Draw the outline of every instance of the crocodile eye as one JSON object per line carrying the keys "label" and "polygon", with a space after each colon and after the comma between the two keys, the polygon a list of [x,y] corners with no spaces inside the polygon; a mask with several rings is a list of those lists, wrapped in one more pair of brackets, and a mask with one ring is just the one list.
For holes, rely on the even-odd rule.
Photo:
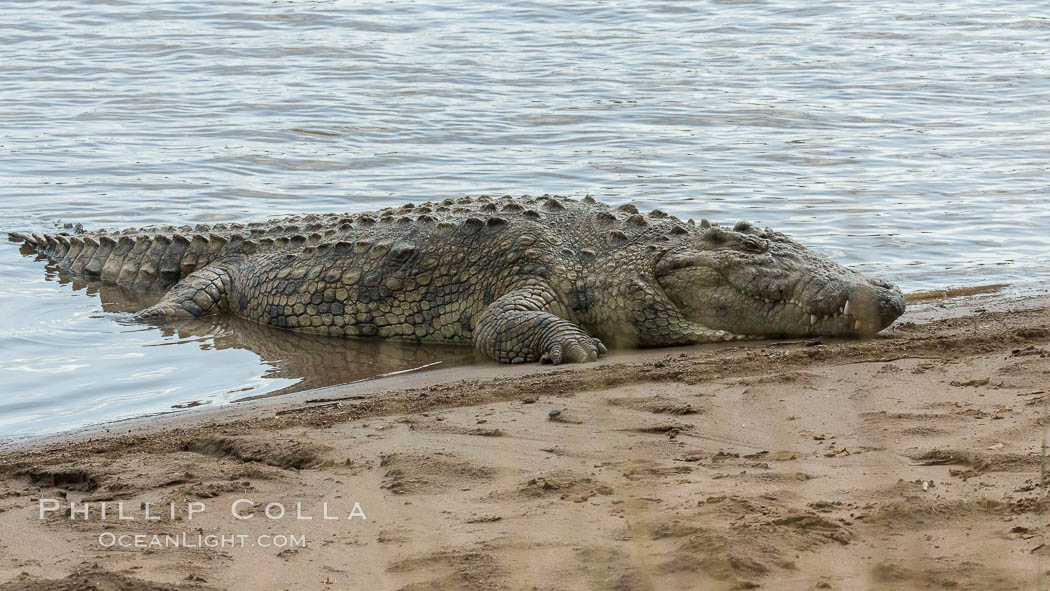
{"label": "crocodile eye", "polygon": [[749,252],[758,253],[763,253],[766,249],[764,242],[752,237],[747,237],[741,243],[744,250]]}

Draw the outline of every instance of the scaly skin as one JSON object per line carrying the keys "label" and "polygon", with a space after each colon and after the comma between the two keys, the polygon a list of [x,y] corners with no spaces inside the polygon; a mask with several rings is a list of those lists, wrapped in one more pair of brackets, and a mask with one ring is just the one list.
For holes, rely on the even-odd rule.
{"label": "scaly skin", "polygon": [[591,361],[607,350],[602,342],[624,347],[698,343],[760,336],[871,335],[891,324],[905,309],[899,289],[848,270],[771,230],[759,230],[742,221],[732,229],[684,221],[655,210],[642,216],[632,204],[613,208],[590,199],[481,197],[389,208],[374,213],[295,216],[262,223],[150,229],[49,236],[11,234],[54,259],[62,269],[136,290],[167,292],[157,304],[137,314],[143,321],[158,322],[226,312],[279,328],[335,336],[388,338],[473,345],[489,357],[502,362]]}

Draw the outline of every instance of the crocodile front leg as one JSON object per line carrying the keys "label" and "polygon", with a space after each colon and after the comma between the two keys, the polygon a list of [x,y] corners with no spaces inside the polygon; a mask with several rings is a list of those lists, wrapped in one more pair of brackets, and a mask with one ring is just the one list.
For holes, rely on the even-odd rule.
{"label": "crocodile front leg", "polygon": [[205,267],[192,273],[174,285],[156,304],[137,313],[136,319],[148,322],[159,322],[179,318],[193,318],[215,314],[228,308],[227,300],[229,296],[231,283],[230,275],[226,268],[218,264]]}
{"label": "crocodile front leg", "polygon": [[556,300],[546,287],[522,287],[505,295],[490,304],[479,318],[474,333],[475,347],[489,357],[503,363],[519,363],[541,361],[558,364],[564,361],[577,362],[593,361],[607,350],[600,340],[590,336],[574,323],[564,319],[549,311]]}

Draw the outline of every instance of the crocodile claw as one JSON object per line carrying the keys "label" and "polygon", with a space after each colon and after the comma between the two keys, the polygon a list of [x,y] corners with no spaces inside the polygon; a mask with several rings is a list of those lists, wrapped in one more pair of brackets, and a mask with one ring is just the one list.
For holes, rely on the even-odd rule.
{"label": "crocodile claw", "polygon": [[550,345],[541,359],[541,363],[550,363],[557,365],[566,362],[592,362],[597,360],[600,355],[607,352],[607,348],[597,339],[584,336],[576,338],[570,338],[563,342],[557,342]]}

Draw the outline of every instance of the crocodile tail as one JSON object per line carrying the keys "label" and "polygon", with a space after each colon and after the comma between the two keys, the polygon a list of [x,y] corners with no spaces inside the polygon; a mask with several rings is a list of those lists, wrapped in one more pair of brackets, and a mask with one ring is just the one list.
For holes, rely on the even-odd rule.
{"label": "crocodile tail", "polygon": [[236,233],[187,233],[175,232],[149,233],[132,229],[119,233],[94,232],[75,235],[9,232],[9,240],[23,242],[53,260],[60,269],[84,277],[143,291],[166,290],[187,275],[217,260],[239,254],[252,254],[262,249],[274,248],[277,244],[272,240],[255,241]]}

